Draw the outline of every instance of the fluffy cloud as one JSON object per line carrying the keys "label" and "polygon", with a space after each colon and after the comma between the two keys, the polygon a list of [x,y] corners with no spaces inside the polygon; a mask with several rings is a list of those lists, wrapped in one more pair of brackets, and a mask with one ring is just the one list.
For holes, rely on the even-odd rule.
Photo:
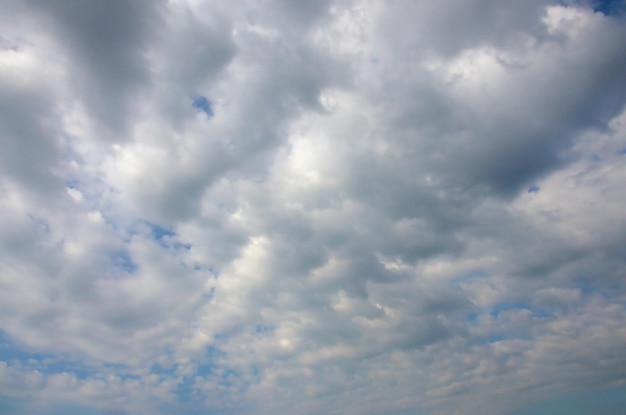
{"label": "fluffy cloud", "polygon": [[506,414],[529,403],[560,396],[619,386],[624,383],[626,234],[624,153],[626,148],[626,25],[618,7],[577,2],[471,0],[430,2],[324,1],[111,1],[100,4],[6,0],[0,18],[0,382],[0,407],[6,413],[56,414],[96,410],[108,414],[171,413],[385,414]]}

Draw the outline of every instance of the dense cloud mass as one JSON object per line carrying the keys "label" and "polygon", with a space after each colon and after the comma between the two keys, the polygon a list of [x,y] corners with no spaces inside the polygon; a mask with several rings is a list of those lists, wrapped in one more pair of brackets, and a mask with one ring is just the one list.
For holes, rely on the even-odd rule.
{"label": "dense cloud mass", "polygon": [[504,415],[535,402],[620,387],[626,380],[626,23],[621,2],[522,0],[396,0],[88,1],[0,0],[0,412],[7,414],[193,414],[376,415],[389,414]]}

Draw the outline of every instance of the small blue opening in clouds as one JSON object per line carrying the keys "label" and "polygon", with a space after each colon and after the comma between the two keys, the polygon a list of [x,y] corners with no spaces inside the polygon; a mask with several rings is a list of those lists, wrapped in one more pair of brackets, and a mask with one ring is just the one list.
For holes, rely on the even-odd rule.
{"label": "small blue opening in clouds", "polygon": [[218,384],[227,387],[231,387],[241,379],[241,374],[235,370],[234,369],[226,368],[222,374],[221,377],[220,381],[218,381]]}
{"label": "small blue opening in clouds", "polygon": [[176,234],[173,230],[165,228],[153,223],[145,222],[150,228],[155,239],[159,240],[165,237],[174,237],[177,235]]}
{"label": "small blue opening in clouds", "polygon": [[613,16],[621,14],[625,10],[626,6],[626,2],[623,0],[594,0],[592,4],[594,12],[600,12],[608,16]]}
{"label": "small blue opening in clouds", "polygon": [[7,415],[11,415],[15,414],[24,413],[21,407],[18,411],[18,405],[19,401],[15,398],[10,398],[6,396],[0,395],[0,412]]}
{"label": "small blue opening in clouds", "polygon": [[188,376],[183,376],[177,385],[176,394],[180,402],[190,403],[195,398],[197,399],[197,391],[195,384],[194,377]]}
{"label": "small blue opening in clouds", "polygon": [[495,343],[507,340],[508,339],[507,336],[506,336],[502,334],[498,334],[490,337],[489,336],[488,343]]}
{"label": "small blue opening in clouds", "polygon": [[540,187],[538,185],[534,184],[528,188],[528,193],[538,193],[540,191]]}
{"label": "small blue opening in clouds", "polygon": [[111,372],[118,377],[123,381],[130,380],[140,380],[141,376],[133,372],[131,368],[125,365],[121,364],[115,364],[107,363],[102,366],[107,370]]}
{"label": "small blue opening in clouds", "polygon": [[[203,265],[198,263],[193,264],[193,269],[196,271],[202,271],[210,273],[215,279],[217,279],[220,273],[210,266]],[[191,247],[191,245],[187,244],[189,245],[189,250]]]}
{"label": "small blue opening in clouds", "polygon": [[490,311],[491,316],[496,317],[503,312],[521,310],[531,310],[530,305],[524,302],[512,302],[510,303],[500,303],[493,306]]}
{"label": "small blue opening in clouds", "polygon": [[[109,415],[124,414],[127,413],[122,411],[108,410],[104,411],[100,409],[89,407],[84,405],[64,403],[52,403],[43,413],[50,415]],[[0,412],[4,415],[20,415],[30,413],[31,406],[29,400],[26,398],[11,398],[0,395]]]}
{"label": "small blue opening in clouds", "polygon": [[70,373],[80,379],[84,379],[92,374],[88,367],[63,355],[56,355],[48,353],[43,353],[28,349],[25,346],[13,341],[0,329],[0,360],[12,364],[17,364],[23,367],[27,367],[45,374],[66,373]]}
{"label": "small blue opening in clouds", "polygon": [[154,223],[144,222],[149,227],[153,237],[162,247],[167,248],[171,248],[177,250],[181,249],[190,250],[192,245],[187,243],[182,243],[176,240],[178,235],[171,229],[165,228]]}
{"label": "small blue opening in clouds", "polygon": [[177,364],[173,364],[169,367],[164,366],[157,363],[154,363],[150,369],[150,373],[160,375],[175,376],[178,366]]}
{"label": "small blue opening in clouds", "polygon": [[79,186],[80,182],[77,180],[66,180],[66,187],[73,189],[77,188]]}
{"label": "small blue opening in clouds", "polygon": [[213,373],[216,368],[216,366],[212,364],[202,364],[197,367],[196,372],[197,376],[203,377],[205,378],[209,376]]}
{"label": "small blue opening in clouds", "polygon": [[260,334],[273,333],[275,330],[274,326],[270,325],[257,324],[257,325],[255,328],[255,332],[256,334]]}
{"label": "small blue opening in clouds", "polygon": [[468,311],[464,313],[466,314],[465,315],[469,322],[476,322],[478,319],[480,315],[478,312],[472,311]]}
{"label": "small blue opening in clouds", "polygon": [[138,265],[132,260],[132,256],[130,254],[127,250],[119,250],[112,255],[112,260],[115,266],[121,269],[126,272],[131,273],[135,272],[138,268]]}
{"label": "small blue opening in clouds", "polygon": [[558,415],[562,414],[575,415],[601,414],[604,415],[621,415],[626,404],[626,386],[622,386],[612,389],[591,391],[574,393],[538,403],[532,404],[525,408],[509,413],[509,415]]}
{"label": "small blue opening in clouds", "polygon": [[192,106],[197,109],[203,111],[209,118],[213,116],[214,114],[211,101],[209,101],[206,97],[199,95],[200,96],[195,96],[192,101]]}

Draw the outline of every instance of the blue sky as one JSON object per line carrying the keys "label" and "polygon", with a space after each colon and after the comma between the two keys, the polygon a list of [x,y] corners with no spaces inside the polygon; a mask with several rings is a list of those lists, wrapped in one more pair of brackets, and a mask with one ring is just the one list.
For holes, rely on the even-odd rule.
{"label": "blue sky", "polygon": [[214,115],[211,102],[205,97],[203,96],[198,96],[193,99],[192,104],[193,107],[205,113],[208,117],[212,117]]}
{"label": "blue sky", "polygon": [[120,0],[94,3],[74,0],[59,2],[1,2],[0,17],[0,412],[10,415],[268,414],[285,415],[472,415],[579,414],[624,415],[626,282],[626,168],[623,161],[626,144],[626,18],[623,1],[483,0],[409,1],[190,1]]}
{"label": "blue sky", "polygon": [[595,11],[599,11],[607,15],[613,16],[623,13],[625,5],[623,0],[595,0],[593,3],[593,7]]}
{"label": "blue sky", "polygon": [[570,394],[531,405],[529,407],[511,412],[509,415],[549,415],[556,414],[585,415],[590,413],[608,415],[621,414],[626,406],[626,387],[622,387],[612,388],[599,391],[594,391],[583,393]]}

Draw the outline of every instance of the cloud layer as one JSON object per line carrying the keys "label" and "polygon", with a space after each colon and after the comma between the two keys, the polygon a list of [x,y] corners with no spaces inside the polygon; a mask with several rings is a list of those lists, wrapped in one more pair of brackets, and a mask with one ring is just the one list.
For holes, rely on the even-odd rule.
{"label": "cloud layer", "polygon": [[626,24],[616,5],[579,2],[465,0],[429,2],[327,1],[110,1],[93,3],[4,0],[0,5],[0,347],[0,407],[6,413],[200,414],[504,414],[542,399],[619,386],[626,382],[626,212],[626,77]]}

